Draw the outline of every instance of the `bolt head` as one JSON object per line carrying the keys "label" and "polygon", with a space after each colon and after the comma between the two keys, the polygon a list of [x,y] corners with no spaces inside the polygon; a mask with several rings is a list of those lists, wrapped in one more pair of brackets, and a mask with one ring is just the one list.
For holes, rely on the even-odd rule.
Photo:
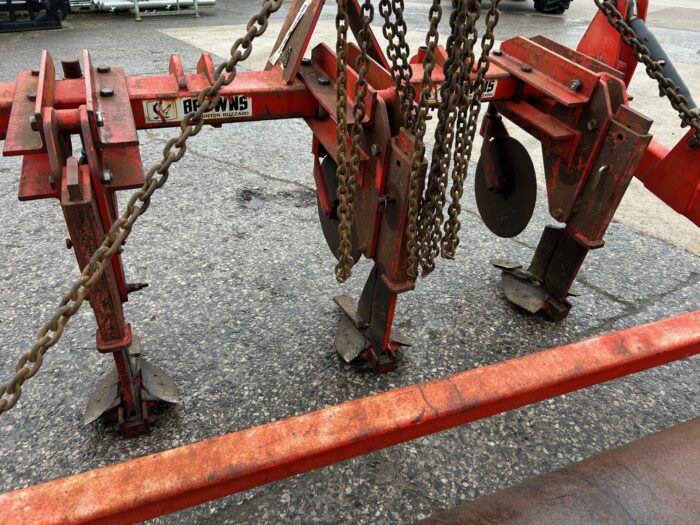
{"label": "bolt head", "polygon": [[575,79],[570,82],[569,87],[572,90],[576,92],[580,91],[583,86],[583,82],[579,79]]}
{"label": "bolt head", "polygon": [[95,114],[96,123],[98,127],[103,127],[104,125],[104,118],[102,112],[97,111]]}
{"label": "bolt head", "polygon": [[108,66],[100,65],[102,66],[97,66],[97,71],[100,73],[106,73],[110,72],[111,68],[112,67]]}
{"label": "bolt head", "polygon": [[493,49],[493,54],[497,56],[501,56],[503,55],[503,51],[500,49],[495,49],[494,51]]}
{"label": "bolt head", "polygon": [[73,244],[70,238],[66,238],[65,240],[65,244],[67,249],[71,249],[73,248]]}
{"label": "bolt head", "polygon": [[310,58],[304,57],[303,59],[302,57],[301,63],[302,65],[307,66],[311,65],[312,62]]}
{"label": "bolt head", "polygon": [[372,144],[371,149],[371,155],[375,157],[379,156],[380,154],[379,148],[378,148],[377,144]]}
{"label": "bolt head", "polygon": [[532,72],[532,70],[531,66],[524,64],[521,67],[521,71],[528,73]]}
{"label": "bolt head", "polygon": [[318,83],[321,85],[325,86],[330,85],[330,79],[327,77],[319,77],[318,79]]}
{"label": "bolt head", "polygon": [[34,76],[39,76],[40,72],[39,70],[31,70],[31,75]]}
{"label": "bolt head", "polygon": [[100,95],[104,97],[110,97],[114,95],[114,91],[112,88],[108,87],[105,87],[100,89]]}
{"label": "bolt head", "polygon": [[29,119],[29,123],[32,130],[34,131],[38,131],[39,129],[38,123],[37,119],[35,115],[30,115]]}
{"label": "bolt head", "polygon": [[587,129],[590,131],[594,131],[598,129],[599,125],[598,121],[595,119],[591,119],[587,124]]}
{"label": "bolt head", "polygon": [[102,182],[106,184],[111,184],[113,181],[113,176],[110,170],[106,169],[105,168],[102,172],[101,177]]}
{"label": "bolt head", "polygon": [[37,96],[36,92],[31,92],[26,94],[26,96],[29,101],[35,101]]}

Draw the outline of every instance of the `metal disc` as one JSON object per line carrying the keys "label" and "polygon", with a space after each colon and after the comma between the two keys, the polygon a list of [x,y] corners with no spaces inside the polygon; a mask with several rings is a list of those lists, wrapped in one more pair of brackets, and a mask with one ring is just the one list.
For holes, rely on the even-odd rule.
{"label": "metal disc", "polygon": [[[508,238],[517,236],[526,228],[534,211],[537,189],[535,170],[531,159],[525,147],[513,137],[495,137],[483,147],[477,168],[475,179],[475,193],[478,210],[484,223],[492,232],[501,237]],[[487,181],[500,181],[498,189],[490,189]]]}
{"label": "metal disc", "polygon": [[[335,215],[331,218],[327,217],[321,206],[320,201],[317,196],[317,205],[319,217],[324,237],[333,255],[338,259],[338,251],[340,244],[338,229],[340,221]],[[338,201],[334,197],[337,193],[337,181],[336,174],[337,166],[330,156],[326,156],[321,165],[326,186],[329,194],[333,199],[332,203],[334,211],[337,209]],[[352,252],[354,261],[357,262],[361,256],[355,223],[353,223],[352,232]]]}

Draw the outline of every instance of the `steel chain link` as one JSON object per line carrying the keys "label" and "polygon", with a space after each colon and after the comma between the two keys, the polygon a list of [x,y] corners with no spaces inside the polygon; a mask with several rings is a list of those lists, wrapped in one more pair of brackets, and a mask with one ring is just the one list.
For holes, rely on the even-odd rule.
{"label": "steel chain link", "polygon": [[432,73],[436,65],[435,51],[439,41],[439,24],[442,18],[443,11],[439,0],[434,0],[429,12],[429,29],[426,35],[426,47],[423,65],[422,87],[413,129],[414,137],[414,149],[409,178],[409,192],[408,213],[406,231],[406,240],[408,255],[407,275],[412,279],[416,280],[418,273],[419,260],[418,247],[418,225],[424,183],[421,177],[422,165],[425,152],[424,137],[427,129],[426,120],[429,108],[429,101],[432,95],[434,83],[432,77]]}
{"label": "steel chain link", "polygon": [[95,283],[99,280],[107,266],[129,236],[135,221],[147,211],[152,194],[167,182],[170,166],[180,160],[186,152],[186,144],[189,138],[198,134],[204,124],[204,114],[219,103],[221,87],[232,83],[237,74],[236,65],[250,56],[254,39],[262,35],[267,29],[269,17],[281,7],[283,0],[264,0],[260,12],[252,17],[247,24],[247,33],[233,44],[229,59],[216,68],[217,79],[213,84],[200,91],[197,98],[199,105],[197,110],[186,114],[183,118],[180,134],[167,141],[163,151],[163,158],[147,171],[144,184],[131,197],[124,212],[113,224],[99,248],[94,253],[78,279],[64,296],[52,318],[43,325],[31,350],[25,353],[17,363],[16,372],[11,380],[0,387],[0,414],[14,408],[21,395],[23,383],[36,374],[42,365],[45,353],[61,339],[66,324],[79,309]]}
{"label": "steel chain link", "polygon": [[[347,14],[346,0],[337,0],[336,29],[337,33],[336,50],[336,110],[337,168],[336,172],[337,184],[337,196],[339,203],[336,213],[340,221],[338,229],[340,240],[337,264],[335,270],[337,282],[344,282],[349,278],[354,260],[352,253],[351,235],[352,221],[349,202],[352,197],[348,184],[347,139],[348,126],[347,121],[347,36],[349,21]],[[354,186],[351,191],[354,197]]]}
{"label": "steel chain link", "polygon": [[[448,58],[446,64],[445,82],[441,90],[442,101],[439,110],[432,161],[428,183],[419,210],[417,225],[416,243],[409,246],[409,275],[415,279],[420,265],[423,277],[434,270],[436,257],[441,254],[445,258],[453,258],[458,244],[460,201],[475,138],[482,97],[487,85],[486,75],[490,66],[489,56],[495,42],[494,31],[499,19],[498,0],[492,2],[486,18],[486,28],[481,41],[482,49],[473,81],[471,77],[475,61],[474,48],[478,35],[476,23],[480,15],[480,0],[460,0],[456,5],[458,16],[454,11],[450,23],[454,38],[452,42],[448,41]],[[453,158],[454,164],[452,178],[451,203],[448,211],[449,217],[442,232],[450,159],[453,143],[455,147]],[[453,60],[462,65],[458,68],[453,66]]]}
{"label": "steel chain link", "polygon": [[370,25],[374,17],[374,8],[371,0],[365,0],[361,8],[363,26],[358,35],[360,50],[355,66],[358,78],[354,87],[353,124],[351,134],[351,149],[348,161],[347,156],[347,131],[348,127],[346,115],[347,107],[347,30],[349,23],[344,0],[339,0],[336,24],[338,31],[338,39],[336,47],[337,61],[337,82],[336,86],[337,118],[336,137],[338,141],[337,157],[338,161],[337,175],[338,185],[337,191],[340,241],[337,266],[335,270],[337,282],[344,283],[352,274],[352,268],[355,263],[352,244],[352,228],[354,220],[354,196],[358,178],[361,152],[363,144],[364,134],[363,121],[366,114],[365,98],[368,88],[366,77],[369,66],[369,48],[371,44]]}
{"label": "steel chain link", "polygon": [[448,56],[444,66],[445,81],[440,88],[440,99],[432,158],[424,198],[419,217],[419,238],[418,249],[422,275],[427,275],[435,269],[435,258],[439,255],[439,247],[448,173],[450,165],[450,160],[454,139],[454,128],[465,85],[464,80],[465,58],[469,41],[473,46],[474,39],[469,40],[468,35],[476,35],[476,22],[480,14],[480,3],[470,0],[458,0],[450,17],[451,33],[447,41]]}
{"label": "steel chain link", "polygon": [[489,57],[495,43],[494,31],[498,23],[500,14],[498,10],[499,0],[493,0],[486,17],[486,29],[481,41],[481,54],[476,67],[476,78],[471,81],[471,72],[474,64],[473,41],[469,49],[469,67],[465,69],[466,77],[464,81],[469,86],[464,91],[458,119],[457,132],[454,160],[453,181],[451,192],[451,201],[448,211],[448,219],[444,226],[444,235],[441,242],[441,252],[444,259],[454,259],[459,240],[461,204],[464,188],[464,182],[468,173],[468,167],[471,157],[481,109],[481,99],[487,86],[487,74],[490,67],[490,61]]}
{"label": "steel chain link", "polygon": [[619,11],[615,2],[611,0],[594,0],[597,6],[606,17],[608,21],[618,32],[623,42],[633,50],[637,59],[645,65],[648,76],[657,81],[662,95],[666,96],[674,109],[678,112],[684,127],[689,126],[696,131],[696,135],[700,141],[700,113],[689,108],[685,97],[678,92],[678,87],[673,80],[664,75],[663,66],[652,58],[650,50],[638,39],[634,30],[628,23],[625,16]]}
{"label": "steel chain link", "polygon": [[382,31],[388,42],[387,49],[387,56],[392,64],[390,72],[395,85],[396,96],[399,101],[400,113],[405,127],[410,130],[414,130],[417,111],[415,104],[415,89],[411,81],[414,73],[410,63],[410,48],[406,40],[407,26],[403,16],[404,6],[404,0],[380,0],[379,11],[384,20]]}

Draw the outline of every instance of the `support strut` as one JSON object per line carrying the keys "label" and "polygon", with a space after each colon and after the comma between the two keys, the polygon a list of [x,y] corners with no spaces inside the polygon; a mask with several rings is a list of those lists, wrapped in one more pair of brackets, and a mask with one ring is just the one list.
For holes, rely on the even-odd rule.
{"label": "support strut", "polygon": [[89,523],[120,523],[141,521],[312,470],[400,443],[700,353],[700,311],[698,311],[460,373],[447,378],[401,388],[260,426],[20,490],[0,495],[0,515],[15,525],[35,523],[37,515],[48,523],[74,524]]}

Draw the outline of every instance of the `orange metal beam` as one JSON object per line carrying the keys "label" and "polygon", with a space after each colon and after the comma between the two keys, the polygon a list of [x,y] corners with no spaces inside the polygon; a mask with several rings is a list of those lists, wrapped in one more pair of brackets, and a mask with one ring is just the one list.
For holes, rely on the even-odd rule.
{"label": "orange metal beam", "polygon": [[292,418],[275,422],[28,488],[0,495],[0,515],[5,523],[22,524],[51,523],[120,523],[140,521],[179,510],[423,436],[700,353],[700,311],[691,313],[464,372],[447,378],[393,390]]}

